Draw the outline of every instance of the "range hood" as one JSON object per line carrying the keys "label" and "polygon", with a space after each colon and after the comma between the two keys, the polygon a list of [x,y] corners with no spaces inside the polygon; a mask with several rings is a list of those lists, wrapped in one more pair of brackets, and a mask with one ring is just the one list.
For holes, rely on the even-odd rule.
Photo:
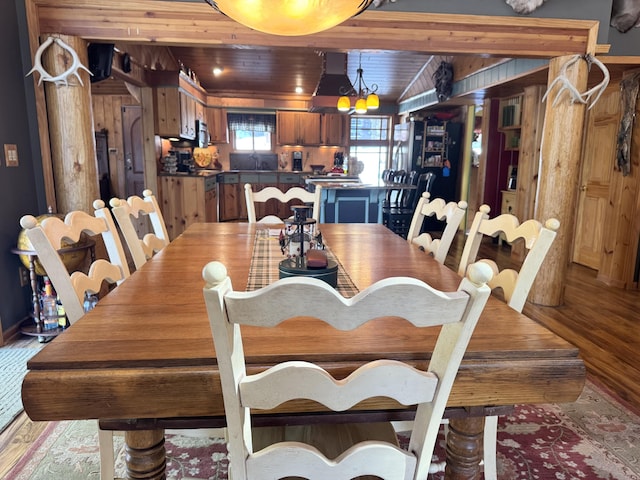
{"label": "range hood", "polygon": [[317,113],[337,113],[337,101],[341,95],[340,90],[347,90],[353,87],[346,72],[347,68],[347,53],[326,52],[324,56],[324,69],[313,96],[311,98],[309,111]]}

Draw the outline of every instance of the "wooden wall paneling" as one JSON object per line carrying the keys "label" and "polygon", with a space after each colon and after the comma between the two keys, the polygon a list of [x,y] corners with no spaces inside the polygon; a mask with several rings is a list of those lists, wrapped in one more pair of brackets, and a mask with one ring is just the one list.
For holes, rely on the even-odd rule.
{"label": "wooden wall paneling", "polygon": [[[604,217],[601,257],[597,279],[611,286],[622,288],[637,288],[637,281],[634,277],[638,251],[638,243],[640,235],[639,223],[640,181],[640,127],[636,121],[633,128],[630,157],[631,166],[629,175],[625,176],[615,167],[616,157],[608,160],[612,168],[608,200]],[[640,110],[636,103],[636,117],[640,114]]]}
{"label": "wooden wall paneling", "polygon": [[111,181],[111,188],[114,196],[124,197],[125,193],[124,162],[124,150],[122,124],[122,107],[128,105],[134,105],[138,104],[134,97],[128,95],[124,96],[114,95],[92,95],[92,99],[94,126],[95,131],[106,129],[108,133],[109,159],[109,165]]}
{"label": "wooden wall paneling", "polygon": [[156,115],[154,107],[154,89],[150,87],[143,87],[140,89],[142,112],[143,129],[144,167],[144,174],[145,188],[150,189],[154,192],[158,190],[158,163],[161,153],[157,147],[154,124],[154,119]]}
{"label": "wooden wall paneling", "polygon": [[[544,121],[545,105],[541,101],[547,86],[535,85],[524,89],[522,109],[522,122],[516,191],[516,205],[515,214],[521,222],[535,217],[535,199],[537,188],[541,140]],[[526,250],[521,242],[516,242],[512,247],[512,253],[516,258],[523,259],[526,254]],[[547,219],[537,218],[543,222]]]}
{"label": "wooden wall paneling", "polygon": [[[51,153],[49,128],[47,116],[47,106],[44,91],[44,85],[38,85],[39,80],[38,75],[32,75],[38,127],[39,139],[43,173],[46,207],[51,208],[54,213],[58,212],[55,187],[53,177],[53,171]],[[25,1],[25,10],[28,30],[30,57],[33,59],[40,44],[39,36],[40,34],[38,9],[34,1]]]}

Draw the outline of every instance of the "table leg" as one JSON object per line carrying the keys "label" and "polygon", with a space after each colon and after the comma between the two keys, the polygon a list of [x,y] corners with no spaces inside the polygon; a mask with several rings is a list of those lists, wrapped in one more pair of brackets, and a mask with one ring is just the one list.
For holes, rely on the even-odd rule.
{"label": "table leg", "polygon": [[480,463],[482,459],[482,444],[484,425],[484,417],[467,417],[463,418],[451,418],[449,421],[449,428],[447,436],[445,480],[478,480],[481,478],[480,467]]}
{"label": "table leg", "polygon": [[145,480],[166,480],[166,456],[164,434],[164,429],[158,429],[156,430],[143,430],[125,431],[125,441],[126,445],[125,449],[126,457],[127,479],[132,480],[144,479]]}

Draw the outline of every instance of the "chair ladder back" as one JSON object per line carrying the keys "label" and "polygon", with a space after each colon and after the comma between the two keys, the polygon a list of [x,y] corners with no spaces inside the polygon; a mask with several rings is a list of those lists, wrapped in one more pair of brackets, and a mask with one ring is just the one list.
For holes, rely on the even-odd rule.
{"label": "chair ladder back", "polygon": [[316,192],[311,192],[299,187],[293,187],[284,192],[276,187],[266,187],[259,191],[254,192],[251,184],[247,183],[244,187],[245,191],[245,198],[249,223],[282,223],[282,219],[274,215],[270,215],[258,220],[256,216],[255,202],[263,203],[275,199],[284,204],[292,200],[299,200],[305,203],[313,203],[312,218],[319,222],[320,190],[316,189]]}
{"label": "chair ladder back", "polygon": [[[84,315],[84,296],[86,291],[98,294],[103,280],[118,284],[130,274],[124,258],[124,253],[118,235],[113,235],[115,225],[108,210],[104,208],[104,202],[98,200],[94,201],[95,217],[81,211],[68,212],[64,220],[56,217],[45,218],[39,226],[35,217],[28,215],[21,218],[20,222],[38,257],[65,309],[69,322],[73,323]],[[108,252],[110,260],[98,259],[90,265],[88,275],[78,270],[70,274],[58,251],[63,245],[64,238],[76,243],[80,240],[82,233],[92,236],[101,234]]]}
{"label": "chair ladder back", "polygon": [[528,251],[517,273],[511,269],[505,269],[498,272],[497,266],[493,267],[494,271],[494,276],[488,285],[493,289],[498,287],[502,288],[506,303],[516,311],[521,312],[537,275],[556,236],[560,225],[557,219],[548,219],[544,226],[535,220],[529,220],[520,225],[519,230],[522,235],[514,238],[523,238]]}
{"label": "chair ladder back", "polygon": [[482,241],[483,235],[480,231],[481,222],[489,218],[490,206],[486,205],[481,205],[478,211],[475,215],[464,245],[463,250],[458,268],[458,274],[461,276],[465,276],[467,267],[476,259],[479,248]]}
{"label": "chair ladder back", "polygon": [[131,274],[126,260],[126,256],[113,218],[108,208],[107,209],[103,200],[96,200],[93,204],[95,217],[103,219],[107,228],[102,232],[102,238],[106,247],[110,263],[117,265],[122,269],[122,278],[116,282],[118,285]]}
{"label": "chair ladder back", "polygon": [[[145,262],[169,243],[166,227],[155,198],[150,190],[143,191],[144,199],[137,196],[130,196],[127,200],[112,198],[110,202],[113,214],[125,239],[136,269],[140,269]],[[141,239],[131,217],[138,219],[141,214],[146,214],[151,222],[153,233],[147,233]]]}
{"label": "chair ladder back", "polygon": [[[252,292],[235,292],[221,262],[210,262],[203,270],[205,285],[203,290],[219,365],[229,436],[230,462],[235,478],[267,480],[299,475],[307,479],[348,478],[363,475],[376,475],[386,479],[426,478],[440,423],[452,385],[473,330],[490,294],[487,283],[492,276],[488,265],[479,263],[469,268],[469,279],[463,279],[457,292],[441,292],[416,279],[404,277],[390,278],[377,282],[350,299],[346,299],[325,283],[314,278],[296,277],[281,279],[266,287]],[[305,361],[289,361],[275,365],[258,374],[247,375],[243,353],[241,324],[268,328],[301,316],[319,318],[335,328],[353,330],[373,319],[390,316],[405,318],[417,327],[442,325],[428,368],[424,372],[402,362],[383,359],[374,360],[362,366],[342,380],[337,380],[318,365]],[[314,446],[294,441],[276,443],[254,452],[250,426],[250,408],[269,409],[289,400],[298,398],[313,399],[336,411],[344,411],[365,398],[386,396],[408,405],[417,404],[420,421],[428,425],[415,429],[410,442],[419,449],[404,451],[393,444],[377,441],[355,444],[332,461]],[[307,299],[301,305],[299,298]]]}
{"label": "chair ladder back", "polygon": [[[429,253],[433,254],[435,260],[444,265],[451,244],[466,213],[467,203],[463,201],[445,203],[444,199],[440,198],[435,198],[430,201],[430,192],[424,192],[417,204],[412,220],[407,239],[411,243],[417,245]],[[420,233],[424,220],[427,216],[434,216],[439,220],[444,220],[446,224],[441,236],[439,239],[433,239],[430,234],[426,232]]]}

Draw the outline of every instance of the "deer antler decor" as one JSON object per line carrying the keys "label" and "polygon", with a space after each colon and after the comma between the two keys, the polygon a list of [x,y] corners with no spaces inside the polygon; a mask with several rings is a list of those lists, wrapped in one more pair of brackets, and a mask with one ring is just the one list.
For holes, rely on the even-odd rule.
{"label": "deer antler decor", "polygon": [[[589,109],[597,102],[601,95],[608,85],[610,78],[609,72],[605,65],[593,56],[587,54],[586,56],[575,55],[563,65],[558,76],[550,84],[542,99],[543,103],[547,96],[555,84],[559,82],[562,84],[556,95],[552,105],[556,106],[562,93],[567,90],[571,98],[571,103],[578,102],[584,104],[590,103]],[[593,64],[597,65],[603,73],[604,77],[600,83],[583,93],[580,93],[567,77],[567,69],[582,58],[587,61],[589,68]]]}
{"label": "deer antler decor", "polygon": [[[52,82],[58,85],[62,85],[69,86],[68,77],[74,75],[82,86],[83,84],[78,72],[79,68],[87,71],[89,75],[93,75],[90,70],[81,63],[77,53],[74,49],[59,38],[55,38],[50,36],[42,43],[36,52],[34,59],[34,67],[25,75],[27,76],[36,71],[40,74],[39,85],[44,81]],[[41,61],[42,53],[53,44],[54,42],[70,54],[72,61],[71,65],[67,70],[56,76],[53,76],[46,71],[42,65]]]}

